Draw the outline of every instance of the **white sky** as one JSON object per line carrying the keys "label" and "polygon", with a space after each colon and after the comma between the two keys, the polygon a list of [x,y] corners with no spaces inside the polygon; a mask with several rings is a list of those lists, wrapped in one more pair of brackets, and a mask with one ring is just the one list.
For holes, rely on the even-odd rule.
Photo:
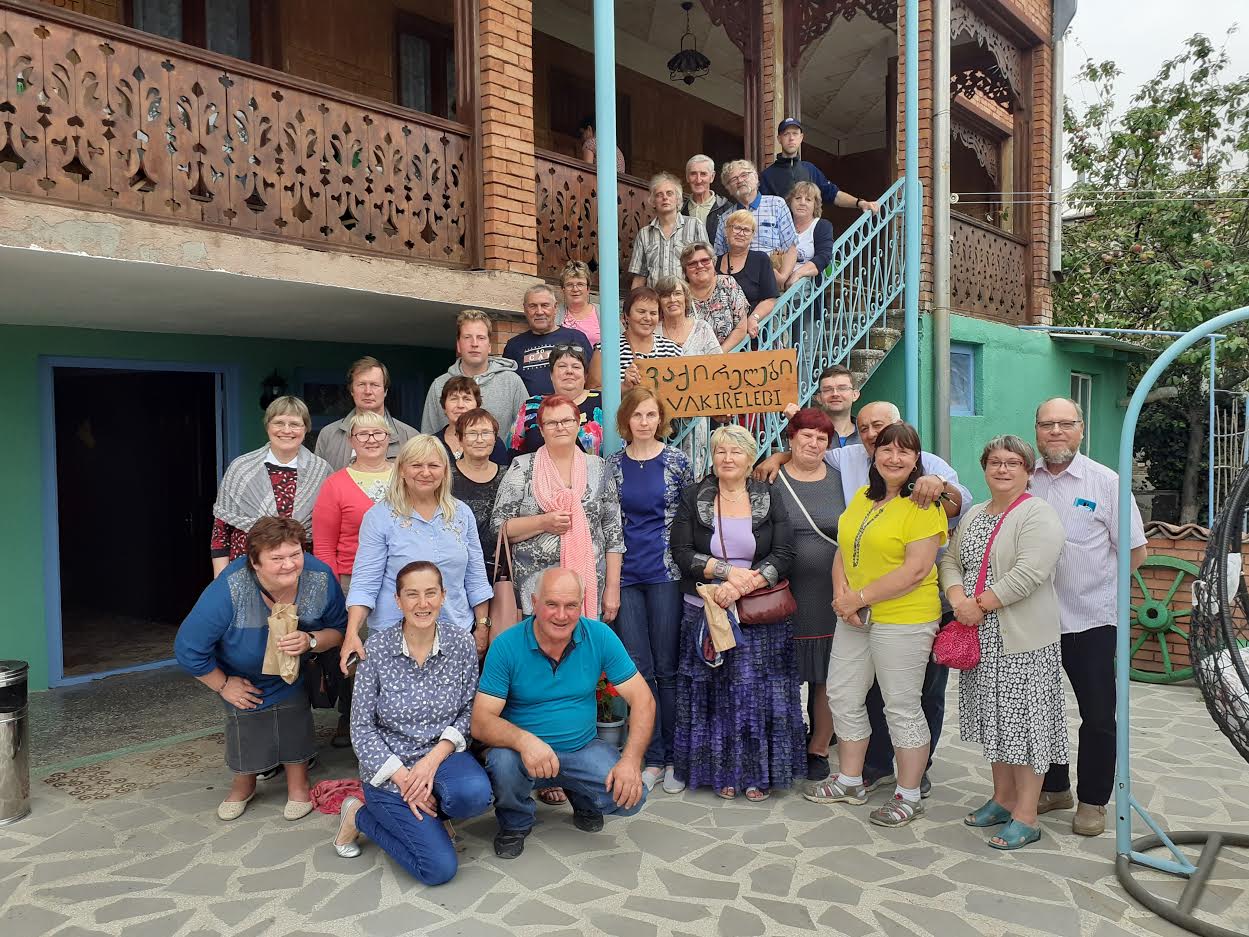
{"label": "white sky", "polygon": [[[1118,85],[1118,101],[1125,106],[1140,86],[1155,76],[1162,62],[1181,53],[1183,41],[1196,32],[1204,33],[1217,47],[1226,41],[1231,65],[1224,76],[1232,77],[1249,74],[1249,3],[1242,0],[1080,0],[1078,10],[1068,32],[1065,54],[1065,93],[1075,108],[1091,96],[1087,88],[1075,82],[1075,75],[1086,59],[1115,61],[1123,72]],[[1227,29],[1238,23],[1240,30],[1228,38]]]}

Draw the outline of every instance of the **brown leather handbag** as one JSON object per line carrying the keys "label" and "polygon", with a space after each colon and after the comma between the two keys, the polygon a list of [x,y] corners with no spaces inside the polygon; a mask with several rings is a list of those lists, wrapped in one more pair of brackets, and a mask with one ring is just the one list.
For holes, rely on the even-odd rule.
{"label": "brown leather handbag", "polygon": [[[739,622],[743,625],[753,625],[774,624],[796,614],[797,604],[787,579],[782,579],[774,586],[760,588],[738,599],[736,605]],[[724,561],[728,561],[728,553],[724,538],[722,517],[719,508],[719,500],[717,496],[716,505],[719,537]]]}
{"label": "brown leather handbag", "polygon": [[[504,631],[520,622],[523,616],[517,601],[515,585],[509,577],[512,566],[510,547],[504,532],[505,523],[499,533],[494,559],[493,595],[489,602],[489,614],[491,622],[490,635],[491,644]],[[506,567],[500,563],[500,559],[506,556]]]}

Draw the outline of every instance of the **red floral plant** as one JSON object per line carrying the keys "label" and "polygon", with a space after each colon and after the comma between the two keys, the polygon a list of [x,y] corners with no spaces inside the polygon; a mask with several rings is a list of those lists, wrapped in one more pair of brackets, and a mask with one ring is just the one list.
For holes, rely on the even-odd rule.
{"label": "red floral plant", "polygon": [[614,709],[613,700],[621,694],[607,678],[605,672],[600,677],[596,686],[597,721],[602,722],[615,722],[618,718]]}

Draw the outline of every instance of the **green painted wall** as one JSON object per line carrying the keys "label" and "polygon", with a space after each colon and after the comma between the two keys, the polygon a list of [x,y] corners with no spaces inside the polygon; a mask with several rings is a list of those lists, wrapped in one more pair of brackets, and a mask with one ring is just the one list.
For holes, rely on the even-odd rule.
{"label": "green painted wall", "polygon": [[[1126,397],[1128,360],[1120,353],[1077,343],[1058,343],[1044,333],[1027,331],[992,322],[956,315],[951,318],[951,342],[971,344],[976,350],[976,416],[951,416],[951,461],[962,481],[978,499],[988,496],[978,459],[984,443],[998,433],[1013,433],[1034,442],[1034,409],[1041,400],[1069,394],[1072,371],[1093,375],[1092,413],[1086,415],[1091,458],[1110,465],[1117,461],[1119,436],[1124,412],[1118,402]],[[903,347],[899,343],[867,381],[859,404],[885,398],[901,405],[905,398]],[[921,412],[919,429],[926,448],[933,448],[934,417],[932,388],[934,379],[930,316],[921,316],[920,355]]]}
{"label": "green painted wall", "polygon": [[[343,343],[322,343],[59,328],[0,326],[0,398],[4,403],[3,435],[9,452],[0,462],[0,513],[10,534],[0,541],[0,592],[6,600],[0,623],[0,658],[29,660],[31,689],[46,688],[49,674],[44,613],[44,530],[41,487],[43,475],[56,469],[43,463],[40,449],[39,356],[71,356],[239,366],[241,442],[243,452],[262,444],[264,436],[258,402],[261,380],[275,369],[293,384],[296,368],[324,370],[344,375],[347,364],[366,353],[385,361],[395,380],[420,376],[427,381],[444,370],[452,355],[449,351],[410,347],[365,346]],[[419,410],[406,415],[419,421]]]}

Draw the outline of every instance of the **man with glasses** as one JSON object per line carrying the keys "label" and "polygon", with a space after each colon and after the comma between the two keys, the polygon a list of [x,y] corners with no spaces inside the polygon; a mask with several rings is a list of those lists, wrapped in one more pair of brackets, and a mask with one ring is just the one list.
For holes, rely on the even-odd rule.
{"label": "man with glasses", "polygon": [[[1071,824],[1074,834],[1097,836],[1105,831],[1105,810],[1114,786],[1116,727],[1114,662],[1116,647],[1119,477],[1116,472],[1079,452],[1085,426],[1081,406],[1068,398],[1053,398],[1041,404],[1036,413],[1036,442],[1042,459],[1032,475],[1031,494],[1045,499],[1058,513],[1068,536],[1054,575],[1060,613],[1062,662],[1078,703],[1081,719],[1078,744],[1077,783],[1078,806]],[[1051,765],[1043,785],[1038,814],[1076,806],[1070,786],[1068,765]],[[1131,507],[1131,566],[1134,571],[1147,557],[1147,543],[1139,510],[1133,500]]]}
{"label": "man with glasses", "polygon": [[[557,326],[557,301],[554,291],[544,283],[530,287],[524,294],[523,309],[530,330],[514,336],[506,343],[503,356],[515,362],[528,395],[547,396],[554,392],[549,365],[550,354],[558,347],[573,346],[581,348],[584,361],[589,361],[592,355],[592,348],[585,334],[578,330]],[[508,425],[515,419],[519,406],[506,421],[500,420],[501,425]]]}
{"label": "man with glasses", "polygon": [[390,385],[389,373],[385,365],[372,356],[364,356],[349,367],[347,385],[354,404],[353,410],[341,419],[326,426],[318,434],[315,453],[329,463],[333,470],[337,471],[347,467],[354,459],[354,451],[348,435],[352,418],[356,412],[372,412],[381,414],[390,428],[390,439],[386,456],[393,460],[404,443],[409,439],[419,434],[417,429],[392,417],[385,407],[385,401]]}
{"label": "man with glasses", "polygon": [[[824,369],[819,376],[817,393],[813,404],[831,418],[836,430],[836,437],[829,442],[839,448],[861,444],[856,424],[851,414],[852,406],[859,398],[860,392],[856,387],[853,373],[845,366],[833,365]],[[790,420],[800,409],[797,404],[788,404],[782,414]]]}
{"label": "man with glasses", "polygon": [[506,357],[495,357],[490,354],[493,336],[493,322],[485,312],[475,309],[464,309],[457,316],[456,361],[432,383],[427,395],[422,420],[422,432],[432,435],[447,425],[447,416],[441,404],[442,389],[451,378],[460,376],[473,378],[480,391],[482,407],[492,414],[500,426],[508,426],[515,418],[528,395],[524,382],[517,372],[516,362]]}
{"label": "man with glasses", "polygon": [[[775,276],[778,282],[786,282],[796,263],[798,246],[797,232],[787,203],[778,196],[762,194],[759,189],[759,174],[754,164],[746,160],[738,160],[727,163],[722,169],[721,180],[725,187],[737,200],[739,207],[750,211],[756,219],[756,228],[749,248],[772,255],[780,254],[780,265]],[[716,232],[714,245],[717,256],[721,256],[728,251],[727,233],[722,223]]]}

